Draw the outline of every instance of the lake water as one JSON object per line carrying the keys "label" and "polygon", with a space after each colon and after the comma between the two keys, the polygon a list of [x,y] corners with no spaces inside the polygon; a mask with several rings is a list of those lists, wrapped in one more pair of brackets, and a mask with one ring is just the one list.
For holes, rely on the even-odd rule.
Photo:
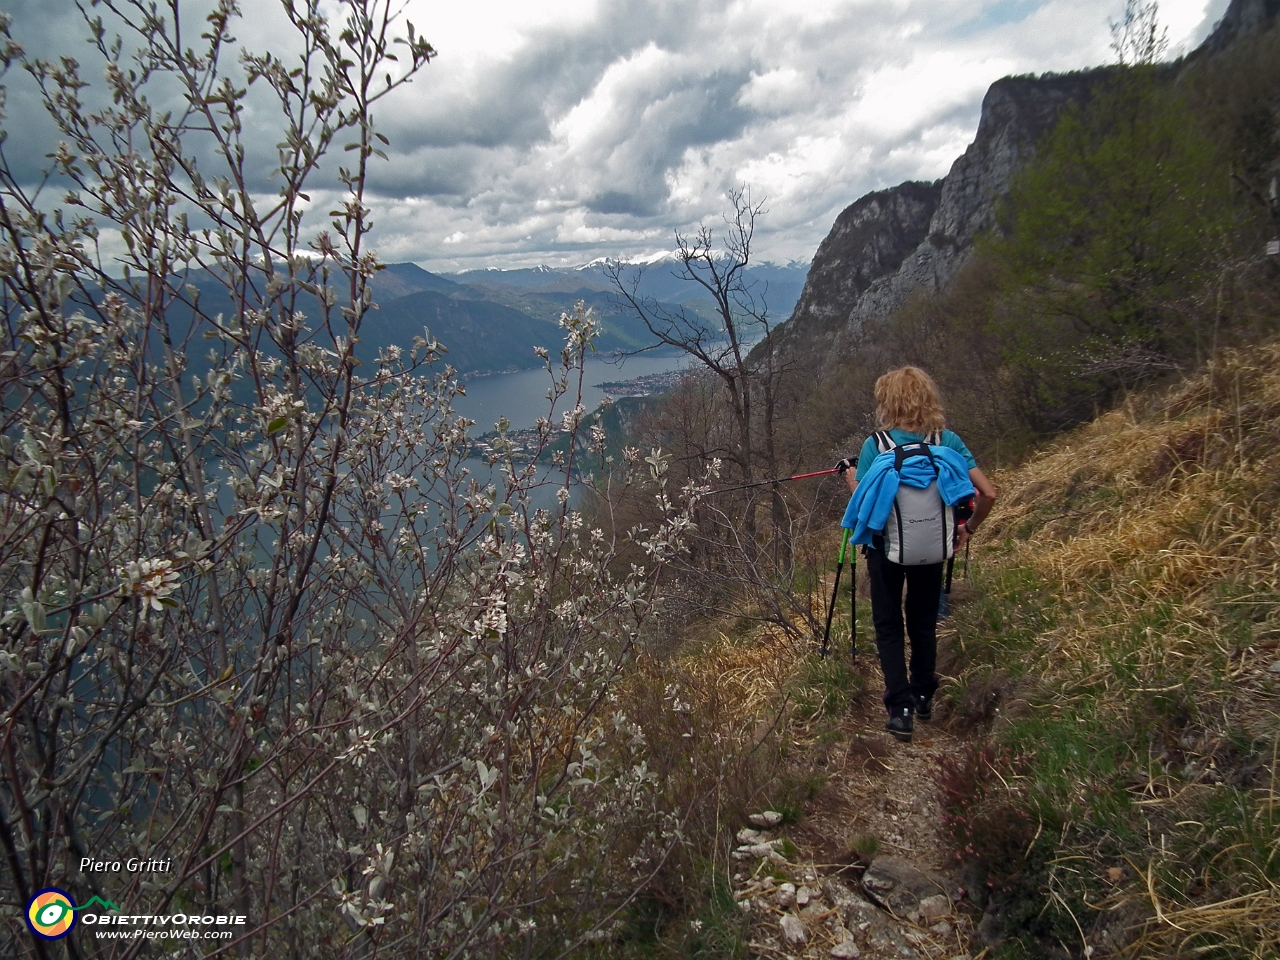
{"label": "lake water", "polygon": [[[547,397],[551,381],[545,369],[537,369],[512,373],[470,377],[464,374],[459,377],[466,388],[466,396],[457,398],[454,405],[456,411],[475,421],[473,436],[492,430],[499,417],[505,416],[515,430],[533,427],[538,417],[547,416],[550,406]],[[606,392],[593,385],[603,382],[618,382],[646,375],[667,372],[688,366],[689,358],[684,354],[657,356],[646,354],[624,358],[620,363],[596,357],[588,357],[585,366],[583,402],[588,411],[593,410],[604,399]],[[573,405],[574,382],[571,377],[570,392],[560,399],[553,414],[553,421],[558,421],[561,413]]]}
{"label": "lake water", "polygon": [[[551,408],[547,396],[551,380],[544,368],[513,373],[478,376],[459,375],[466,389],[466,395],[456,398],[453,404],[455,411],[476,422],[471,431],[473,437],[491,431],[499,418],[505,416],[514,430],[532,428],[539,417],[547,416]],[[624,358],[619,362],[611,358],[587,357],[584,369],[582,401],[587,410],[595,410],[607,392],[594,385],[605,382],[615,383],[639,377],[682,369],[689,365],[689,358],[683,353],[657,356],[649,354]],[[531,500],[534,506],[554,510],[559,506],[554,497],[558,485],[563,482],[563,474],[549,467],[539,468],[539,479],[552,481],[532,491]],[[501,486],[500,474],[492,470],[480,460],[468,459],[465,464],[477,478]],[[570,392],[560,398],[551,414],[554,423],[558,421],[562,412],[571,408],[576,388],[576,380],[571,375]],[[582,499],[579,485],[576,481],[571,484],[571,506],[577,506]]]}

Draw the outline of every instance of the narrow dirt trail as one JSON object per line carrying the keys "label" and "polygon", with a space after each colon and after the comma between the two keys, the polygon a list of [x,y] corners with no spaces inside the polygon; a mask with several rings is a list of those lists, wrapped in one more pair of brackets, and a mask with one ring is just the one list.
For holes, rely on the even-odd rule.
{"label": "narrow dirt trail", "polygon": [[[869,693],[851,708],[838,729],[838,738],[810,746],[815,767],[826,779],[797,822],[769,830],[756,825],[740,835],[734,897],[752,918],[750,948],[754,955],[778,958],[866,958],[873,960],[957,960],[980,952],[970,946],[975,921],[967,907],[958,863],[945,835],[937,782],[941,760],[962,755],[966,741],[948,731],[940,717],[932,722],[916,722],[912,743],[900,743],[883,729],[884,715],[877,695],[882,686],[873,648],[863,647],[856,664]],[[781,851],[760,859],[760,843],[772,841]],[[940,646],[950,641],[952,631],[940,631]]]}

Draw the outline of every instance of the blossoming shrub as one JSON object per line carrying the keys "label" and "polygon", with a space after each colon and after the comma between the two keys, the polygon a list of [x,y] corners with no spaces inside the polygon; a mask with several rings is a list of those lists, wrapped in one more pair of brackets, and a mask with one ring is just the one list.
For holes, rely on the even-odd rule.
{"label": "blossoming shrub", "polygon": [[[235,3],[219,0],[193,40],[180,33],[176,13],[105,1],[91,30],[108,89],[95,92],[74,61],[30,61],[11,39],[0,54],[26,70],[61,132],[47,180],[66,192],[55,202],[0,161],[0,266],[5,324],[0,352],[0,737],[0,955],[43,955],[16,908],[42,887],[61,886],[81,904],[98,895],[133,913],[246,915],[228,949],[258,956],[452,956],[562,949],[602,935],[680,841],[634,726],[609,697],[653,611],[654,585],[688,528],[659,456],[628,458],[622,482],[647,487],[663,506],[648,527],[608,535],[587,528],[567,495],[579,443],[548,469],[520,459],[501,436],[486,463],[472,459],[467,422],[451,409],[460,386],[431,335],[373,353],[360,342],[375,327],[366,179],[380,142],[372,107],[429,62],[434,51],[376,0],[350,0],[329,24],[318,0],[284,5],[296,37],[293,54],[234,54]],[[546,362],[554,397],[574,406],[559,426],[577,438],[584,410],[573,401],[597,325],[581,307],[563,318],[565,348]],[[164,858],[172,869],[147,875],[81,873],[81,859]],[[80,930],[85,955],[133,954],[138,942],[90,939]],[[255,124],[273,115],[282,132],[268,149],[243,126],[250,102]],[[612,561],[624,540],[646,559],[619,572]],[[537,426],[541,449],[556,435],[549,413]],[[312,228],[312,211],[329,211],[326,230]],[[345,162],[321,167],[333,147]]]}

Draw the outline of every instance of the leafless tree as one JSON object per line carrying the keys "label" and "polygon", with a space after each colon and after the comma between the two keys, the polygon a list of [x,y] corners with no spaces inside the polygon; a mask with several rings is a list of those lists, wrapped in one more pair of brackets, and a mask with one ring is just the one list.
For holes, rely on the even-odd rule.
{"label": "leafless tree", "polygon": [[1125,10],[1119,21],[1108,21],[1112,38],[1111,47],[1121,65],[1130,66],[1158,63],[1168,49],[1168,29],[1159,25],[1157,0],[1126,0]]}
{"label": "leafless tree", "polygon": [[[730,192],[732,212],[726,216],[723,242],[718,241],[715,230],[703,223],[694,235],[675,233],[676,276],[692,285],[691,293],[703,292],[714,304],[713,320],[686,306],[670,306],[639,292],[645,268],[614,262],[605,269],[623,304],[641,318],[659,343],[678,348],[692,357],[722,383],[735,434],[719,453],[734,466],[743,483],[759,479],[761,469],[771,469],[772,427],[769,415],[776,380],[772,352],[766,345],[773,327],[764,296],[746,278],[756,219],[764,213],[764,201],[753,203],[746,189]],[[765,342],[761,362],[749,362],[750,349],[756,342]],[[762,402],[766,407],[763,417],[753,408]]]}
{"label": "leafless tree", "polygon": [[[677,428],[671,439],[680,449],[697,449],[704,462],[718,460],[730,465],[734,485],[750,485],[782,475],[783,453],[778,439],[780,395],[786,373],[776,351],[776,323],[769,311],[767,285],[749,280],[755,226],[765,211],[764,201],[754,201],[745,187],[731,191],[722,232],[703,222],[694,234],[675,233],[674,275],[690,285],[691,299],[701,293],[715,305],[710,318],[688,305],[670,305],[642,293],[644,269],[617,262],[605,268],[622,308],[639,316],[659,343],[685,351],[720,389],[712,391],[690,386],[672,411],[677,421],[702,425],[692,433]],[[733,585],[745,588],[766,618],[790,631],[795,621],[809,619],[809,603],[791,592],[796,573],[791,549],[795,534],[807,523],[808,511],[797,514],[778,484],[767,484],[713,500],[704,500],[697,506],[698,532],[693,557],[702,562],[696,593],[709,598],[707,577],[717,581],[716,594],[728,587],[738,600],[742,595]],[[768,523],[762,528],[758,515],[761,494],[768,498]],[[708,408],[697,415],[686,408],[699,396]]]}

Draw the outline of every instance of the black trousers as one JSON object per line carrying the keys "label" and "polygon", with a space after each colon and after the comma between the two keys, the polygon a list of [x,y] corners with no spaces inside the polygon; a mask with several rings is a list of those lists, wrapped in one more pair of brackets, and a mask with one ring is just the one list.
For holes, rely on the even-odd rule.
{"label": "black trousers", "polygon": [[[882,550],[867,548],[866,557],[877,648],[885,684],[884,703],[890,709],[912,705],[914,696],[931,697],[939,686],[935,671],[937,650],[936,623],[944,563],[914,566],[899,565],[888,560]],[[906,636],[911,642],[909,673],[905,653]],[[906,588],[905,605],[903,595],[904,584]]]}

